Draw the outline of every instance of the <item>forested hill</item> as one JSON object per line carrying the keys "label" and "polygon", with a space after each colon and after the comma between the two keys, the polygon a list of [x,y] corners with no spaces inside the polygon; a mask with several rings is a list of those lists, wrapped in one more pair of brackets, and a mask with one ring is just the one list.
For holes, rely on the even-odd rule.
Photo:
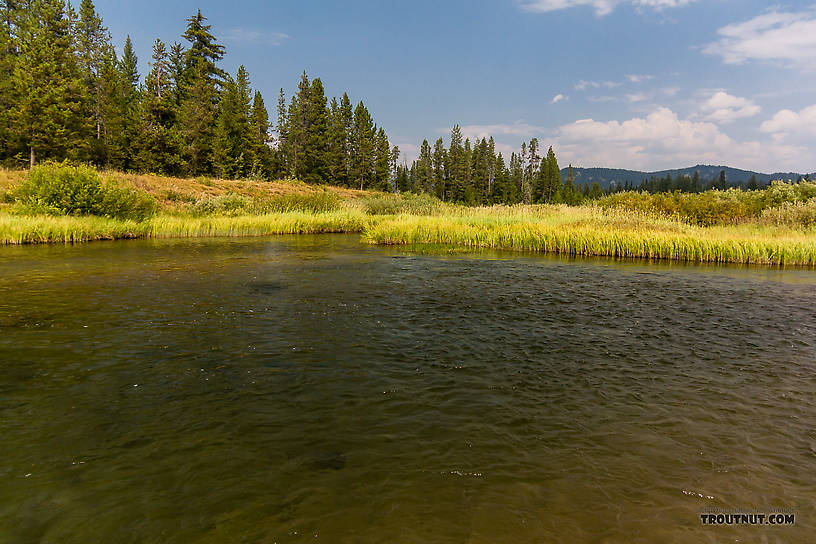
{"label": "forested hill", "polygon": [[[701,180],[717,179],[721,171],[725,171],[728,183],[748,183],[753,176],[759,184],[766,184],[773,180],[796,180],[805,174],[793,173],[779,173],[767,174],[723,166],[705,165],[698,165],[687,168],[649,172],[623,169],[601,168],[587,168],[573,167],[573,173],[575,180],[575,184],[579,186],[585,183],[591,185],[597,182],[601,188],[606,189],[613,185],[622,185],[629,181],[631,185],[637,186],[644,180],[648,180],[653,177],[658,178],[664,178],[668,175],[675,179],[687,175],[691,178],[697,171]],[[561,170],[563,178],[567,176],[569,168],[565,168]],[[816,178],[816,174],[810,174],[811,178]]]}

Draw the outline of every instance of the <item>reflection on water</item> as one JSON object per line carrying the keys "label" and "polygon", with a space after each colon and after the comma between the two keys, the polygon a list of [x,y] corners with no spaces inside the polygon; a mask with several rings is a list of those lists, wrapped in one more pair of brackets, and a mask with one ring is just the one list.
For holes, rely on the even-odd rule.
{"label": "reflection on water", "polygon": [[[808,271],[584,260],[489,253],[442,255],[360,245],[356,236],[101,243],[0,249],[0,542],[566,542],[811,542],[816,531],[816,275]],[[698,514],[708,507],[795,511],[795,527],[703,527]]]}

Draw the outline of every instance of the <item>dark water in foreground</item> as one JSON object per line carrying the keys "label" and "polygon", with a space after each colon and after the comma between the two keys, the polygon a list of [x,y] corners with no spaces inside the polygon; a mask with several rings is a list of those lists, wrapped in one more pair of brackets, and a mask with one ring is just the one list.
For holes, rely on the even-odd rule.
{"label": "dark water in foreground", "polygon": [[[428,255],[359,245],[356,235],[186,241],[146,241],[0,249],[0,542],[278,542],[515,543],[538,542],[814,542],[816,538],[816,275],[809,271],[687,266],[493,254]],[[709,507],[794,511],[794,527],[703,527],[698,515]]]}

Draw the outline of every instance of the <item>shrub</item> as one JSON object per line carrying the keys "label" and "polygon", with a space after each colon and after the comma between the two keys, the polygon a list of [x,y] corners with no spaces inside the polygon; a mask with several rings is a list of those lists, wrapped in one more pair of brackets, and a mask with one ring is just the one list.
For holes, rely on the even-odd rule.
{"label": "shrub", "polygon": [[298,211],[317,213],[324,213],[338,209],[340,202],[339,196],[335,193],[327,191],[304,194],[288,194],[275,197],[267,201],[269,211],[281,212]]}
{"label": "shrub", "polygon": [[249,214],[249,208],[252,207],[252,199],[238,194],[231,193],[214,197],[205,197],[195,202],[192,206],[192,212],[196,215],[206,216],[207,215],[213,215],[236,216]]}
{"label": "shrub", "polygon": [[145,192],[117,186],[114,182],[108,181],[103,188],[99,205],[96,215],[101,215],[119,219],[128,219],[136,221],[143,221],[155,215],[158,209],[158,204],[152,196]]}
{"label": "shrub", "polygon": [[444,203],[435,197],[425,194],[406,193],[402,195],[383,194],[364,199],[363,202],[366,212],[370,215],[398,215],[402,214],[411,215],[434,215],[438,213],[445,207]]}
{"label": "shrub", "polygon": [[811,228],[816,227],[816,199],[811,199],[805,202],[787,202],[777,207],[767,209],[763,211],[760,221],[765,224],[777,226],[785,226],[793,228]]}
{"label": "shrub", "polygon": [[157,204],[151,196],[144,192],[119,187],[112,181],[103,184],[97,171],[87,166],[73,166],[52,163],[37,166],[30,171],[25,181],[16,192],[15,196],[19,202],[24,213],[40,213],[54,215],[97,215],[120,219],[130,219],[141,221],[155,214],[157,210]]}
{"label": "shrub", "polygon": [[269,198],[253,198],[233,193],[199,200],[192,207],[192,212],[197,215],[220,215],[224,216],[257,215],[272,213],[301,212],[314,213],[323,213],[337,210],[341,199],[334,193],[324,191],[310,194],[290,194],[277,196]]}
{"label": "shrub", "polygon": [[678,219],[694,225],[707,226],[740,222],[758,216],[766,205],[764,191],[755,191],[747,192],[732,188],[725,191],[715,190],[698,193],[682,193],[678,192],[650,194],[643,192],[626,192],[613,194],[597,200],[599,206],[606,209],[620,209],[664,216]]}

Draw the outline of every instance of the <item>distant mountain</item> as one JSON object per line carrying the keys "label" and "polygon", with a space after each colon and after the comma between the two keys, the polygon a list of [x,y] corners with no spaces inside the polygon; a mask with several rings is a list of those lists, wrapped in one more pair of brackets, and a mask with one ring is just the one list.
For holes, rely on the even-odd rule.
{"label": "distant mountain", "polygon": [[[621,169],[601,168],[590,168],[572,167],[576,185],[591,184],[596,182],[604,189],[613,185],[622,185],[627,181],[636,186],[652,177],[665,178],[668,173],[674,178],[685,176],[693,176],[695,171],[699,172],[701,181],[706,182],[719,176],[721,171],[725,170],[728,183],[746,183],[755,175],[759,184],[767,184],[772,180],[797,180],[802,174],[789,172],[768,174],[722,166],[704,165],[698,165],[693,167],[649,172]],[[568,168],[561,169],[562,178],[566,179]],[[816,174],[810,174],[812,179],[816,179]]]}

